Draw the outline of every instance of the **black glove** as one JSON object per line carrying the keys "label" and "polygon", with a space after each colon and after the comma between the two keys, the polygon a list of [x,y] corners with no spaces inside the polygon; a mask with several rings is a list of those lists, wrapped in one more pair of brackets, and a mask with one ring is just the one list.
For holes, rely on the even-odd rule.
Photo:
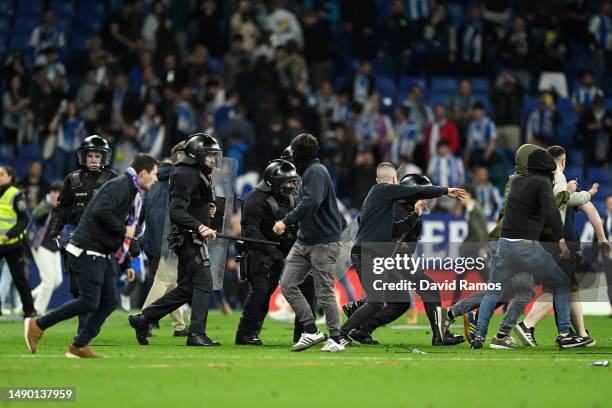
{"label": "black glove", "polygon": [[133,240],[130,245],[128,252],[129,257],[133,259],[138,257],[139,256],[141,252],[141,248],[140,244],[138,240]]}

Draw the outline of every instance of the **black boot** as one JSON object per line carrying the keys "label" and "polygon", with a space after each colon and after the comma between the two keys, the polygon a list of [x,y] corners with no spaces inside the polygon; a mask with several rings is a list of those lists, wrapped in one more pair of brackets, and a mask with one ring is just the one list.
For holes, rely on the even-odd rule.
{"label": "black boot", "polygon": [[235,345],[240,345],[262,346],[263,342],[255,335],[252,334],[248,335],[237,335],[235,339]]}
{"label": "black boot", "polygon": [[148,345],[147,335],[149,331],[149,325],[146,320],[143,314],[141,312],[140,314],[136,314],[128,316],[128,320],[131,327],[135,329],[135,333],[137,341],[141,345]]}
{"label": "black boot", "polygon": [[190,333],[187,338],[186,345],[189,346],[220,346],[220,343],[214,341],[205,335],[199,334]]}
{"label": "black boot", "polygon": [[352,329],[349,333],[349,337],[354,340],[362,344],[372,345],[376,345],[380,343],[376,340],[372,338],[371,333],[364,331],[359,328],[354,328],[356,329]]}

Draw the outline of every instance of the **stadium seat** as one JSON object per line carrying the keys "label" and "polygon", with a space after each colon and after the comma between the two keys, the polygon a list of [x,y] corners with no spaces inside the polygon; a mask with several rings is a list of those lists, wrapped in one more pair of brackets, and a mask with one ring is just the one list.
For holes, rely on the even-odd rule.
{"label": "stadium seat", "polygon": [[463,22],[465,18],[464,10],[462,4],[450,3],[446,5],[449,20],[453,23],[451,24],[456,27],[460,26]]}
{"label": "stadium seat", "polygon": [[21,0],[17,2],[17,16],[38,16],[42,14],[44,7],[44,1],[37,1]]}
{"label": "stadium seat", "polygon": [[75,13],[75,4],[71,1],[55,0],[50,3],[50,7],[58,17],[61,16],[73,16]]}
{"label": "stadium seat", "polygon": [[14,148],[12,144],[0,144],[0,161],[14,160],[15,154]]}
{"label": "stadium seat", "polygon": [[12,0],[0,0],[0,15],[11,17],[14,13],[14,4]]}
{"label": "stadium seat", "polygon": [[0,17],[0,32],[4,33],[6,32],[10,32],[11,28],[10,23],[10,19],[7,17]]}
{"label": "stadium seat", "polygon": [[418,85],[423,88],[424,92],[427,92],[426,80],[422,77],[402,77],[400,81],[400,91],[403,95],[407,95],[410,91],[410,90],[414,85]]}
{"label": "stadium seat", "polygon": [[605,106],[607,110],[612,110],[612,97],[607,97],[609,98],[605,98]]}
{"label": "stadium seat", "polygon": [[85,2],[79,2],[79,15],[84,16],[99,16],[101,17],[105,15],[107,11],[105,3],[93,1],[89,1]]}
{"label": "stadium seat", "polygon": [[451,77],[434,77],[431,82],[431,91],[434,93],[453,93],[457,91],[458,82],[455,78]]}
{"label": "stadium seat", "polygon": [[75,35],[70,37],[70,51],[78,52],[82,52],[88,49],[89,43],[90,38],[86,36],[80,35]]}
{"label": "stadium seat", "polygon": [[70,16],[59,16],[55,18],[55,23],[58,28],[65,33],[69,33],[71,31],[72,19]]}
{"label": "stadium seat", "polygon": [[7,38],[3,35],[0,35],[0,56],[2,56],[2,61],[6,60],[5,59],[5,55],[4,54],[8,52]]}
{"label": "stadium seat", "polygon": [[476,93],[483,93],[487,94],[489,93],[490,83],[488,79],[486,78],[475,77],[470,80],[472,87],[473,92]]}
{"label": "stadium seat", "polygon": [[19,146],[18,157],[19,160],[28,161],[33,161],[41,159],[41,148],[37,145],[27,144]]}
{"label": "stadium seat", "polygon": [[572,106],[571,99],[569,98],[559,98],[557,101],[557,106],[560,112],[563,113],[568,111],[572,112]]}
{"label": "stadium seat", "polygon": [[16,17],[13,27],[13,33],[20,33],[24,34],[25,33],[29,34],[39,25],[41,21],[40,17],[25,16],[27,17]]}
{"label": "stadium seat", "polygon": [[380,94],[381,98],[389,97],[395,100],[396,92],[396,87],[394,79],[390,77],[380,76],[375,78],[376,87]]}
{"label": "stadium seat", "polygon": [[451,94],[443,93],[432,93],[429,100],[430,101],[430,105],[432,109],[436,107],[438,105],[442,105],[446,106],[448,103],[449,98]]}
{"label": "stadium seat", "polygon": [[595,166],[590,166],[589,169],[589,181],[607,185],[610,181],[612,177],[611,176],[609,172],[602,169],[602,168]]}
{"label": "stadium seat", "polygon": [[19,35],[13,35],[10,40],[10,49],[24,50],[29,48],[30,46],[30,35],[28,34],[21,34]]}

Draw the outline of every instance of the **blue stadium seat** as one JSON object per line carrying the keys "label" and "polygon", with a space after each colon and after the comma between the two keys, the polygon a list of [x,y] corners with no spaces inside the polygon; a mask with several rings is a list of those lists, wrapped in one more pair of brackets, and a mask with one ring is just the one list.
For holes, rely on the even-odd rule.
{"label": "blue stadium seat", "polygon": [[10,32],[11,30],[10,19],[7,17],[0,17],[0,32]]}
{"label": "blue stadium seat", "polygon": [[446,106],[448,103],[449,98],[451,94],[437,92],[439,93],[433,93],[433,89],[429,101],[432,108],[432,109],[441,104],[442,105]]}
{"label": "blue stadium seat", "polygon": [[105,3],[93,1],[89,1],[83,2],[83,1],[79,3],[79,15],[86,16],[98,16],[103,17],[107,11]]}
{"label": "blue stadium seat", "polygon": [[14,4],[12,0],[0,0],[0,15],[8,16],[12,16],[14,13]]}
{"label": "blue stadium seat", "polygon": [[19,147],[18,156],[18,160],[29,161],[39,160],[41,157],[41,149],[38,145],[24,144]]}
{"label": "blue stadium seat", "polygon": [[56,26],[65,33],[67,33],[71,31],[72,19],[70,16],[60,16],[56,17],[55,22]]}
{"label": "blue stadium seat", "polygon": [[530,113],[530,112],[537,108],[539,103],[538,101],[538,97],[533,95],[528,95],[525,100],[523,115],[527,118]]}
{"label": "blue stadium seat", "polygon": [[74,16],[76,7],[73,1],[59,0],[55,0],[50,2],[50,7],[54,12],[58,16]]}
{"label": "blue stadium seat", "polygon": [[472,89],[474,93],[489,93],[490,83],[488,79],[486,78],[475,77],[470,80],[471,81]]}
{"label": "blue stadium seat", "polygon": [[610,181],[612,177],[611,177],[610,173],[598,167],[594,166],[590,166],[589,169],[589,181],[607,185]]}
{"label": "blue stadium seat", "polygon": [[3,58],[2,59],[3,62],[5,60],[4,55],[7,51],[8,53],[7,37],[3,36],[5,35],[0,34],[0,54]]}
{"label": "blue stadium seat", "polygon": [[559,110],[562,114],[568,111],[572,112],[572,106],[571,99],[569,98],[559,98],[557,101],[557,106]]}
{"label": "blue stadium seat", "polygon": [[446,4],[447,12],[450,21],[453,26],[457,27],[463,23],[466,14],[464,12],[462,4],[452,3]]}
{"label": "blue stadium seat", "polygon": [[605,106],[607,110],[612,110],[612,97],[609,97],[605,98]]}
{"label": "blue stadium seat", "polygon": [[380,76],[375,78],[376,87],[380,94],[381,98],[389,97],[395,100],[396,87],[394,79],[390,77]]}
{"label": "blue stadium seat", "polygon": [[88,49],[90,37],[79,35],[75,35],[70,37],[70,49],[71,51],[82,52]]}
{"label": "blue stadium seat", "polygon": [[45,1],[37,1],[21,0],[17,2],[17,15],[20,16],[39,16],[43,11]]}
{"label": "blue stadium seat", "polygon": [[27,17],[17,17],[14,22],[13,29],[13,33],[26,33],[30,34],[40,23],[41,21],[40,17],[25,16]]}
{"label": "blue stadium seat", "polygon": [[[84,17],[80,15],[73,19],[73,24],[72,29],[74,35],[83,35],[90,36],[99,33],[102,28],[103,24],[103,20],[100,19],[100,16],[90,17]],[[99,20],[95,20],[98,18]]]}
{"label": "blue stadium seat", "polygon": [[10,40],[10,49],[24,50],[29,48],[30,46],[30,35],[28,34],[19,34],[17,35],[13,35]]}
{"label": "blue stadium seat", "polygon": [[15,153],[14,148],[12,144],[0,144],[0,161],[2,161],[13,160],[15,157]]}
{"label": "blue stadium seat", "polygon": [[403,95],[407,95],[410,91],[410,90],[414,85],[418,85],[423,88],[425,94],[428,90],[425,78],[421,77],[402,77],[400,81],[400,91]]}
{"label": "blue stadium seat", "polygon": [[435,93],[453,93],[457,91],[458,82],[456,78],[450,77],[434,77],[431,82],[431,91]]}

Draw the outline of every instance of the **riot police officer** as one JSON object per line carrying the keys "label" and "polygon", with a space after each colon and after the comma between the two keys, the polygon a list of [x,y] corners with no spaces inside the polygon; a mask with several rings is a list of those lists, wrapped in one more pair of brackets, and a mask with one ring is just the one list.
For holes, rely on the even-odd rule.
{"label": "riot police officer", "polygon": [[247,248],[240,248],[241,252],[247,254],[248,264],[247,279],[251,286],[243,310],[243,314],[237,330],[235,343],[239,345],[263,345],[258,336],[268,309],[270,298],[277,286],[284,264],[284,260],[291,248],[296,238],[296,229],[288,229],[280,236],[273,233],[272,228],[277,220],[281,219],[294,208],[296,199],[294,192],[299,177],[293,164],[286,160],[279,159],[271,162],[264,171],[264,178],[254,190],[243,201],[241,220],[242,236],[249,238],[263,239],[281,243],[278,247],[270,245],[249,243]]}
{"label": "riot police officer", "polygon": [[[410,199],[396,201],[395,209],[394,222],[392,233],[394,239],[398,240],[398,250],[412,256],[416,250],[416,243],[420,239],[422,230],[422,214],[427,212],[430,204],[429,200],[412,198]],[[371,333],[379,327],[392,322],[401,316],[409,309],[410,303],[406,302],[387,302],[384,307],[360,326],[348,332],[351,338],[364,344],[377,344],[378,342],[372,338]],[[437,346],[458,344],[464,341],[464,337],[452,334],[446,327],[445,332],[441,332],[440,324],[441,318],[438,314],[441,300],[439,291],[435,289],[422,291],[417,283],[416,290],[424,303],[424,307],[432,329],[432,345]],[[410,186],[432,186],[431,181],[426,176],[419,174],[407,174],[400,179],[400,184]],[[362,301],[356,301],[343,306],[345,313],[349,317],[360,305]],[[432,279],[425,274],[421,268],[410,278],[414,281],[425,280],[432,283]]]}
{"label": "riot police officer", "polygon": [[216,139],[204,132],[191,135],[185,146],[185,155],[175,165],[170,180],[170,190],[169,215],[171,226],[168,242],[178,258],[178,276],[177,287],[143,309],[142,313],[129,316],[129,323],[135,329],[137,342],[142,345],[148,345],[147,335],[149,324],[159,321],[163,317],[186,303],[191,303],[192,309],[187,346],[216,346],[220,344],[211,340],[206,334],[206,325],[209,299],[213,289],[213,283],[206,239],[215,239],[216,233],[211,227],[210,207],[215,199],[211,178],[213,169],[221,163],[222,151]]}
{"label": "riot police officer", "polygon": [[[54,210],[49,225],[49,236],[53,239],[60,239],[63,245],[69,240],[87,206],[97,190],[107,181],[120,175],[109,167],[112,152],[108,143],[105,139],[97,135],[93,135],[84,139],[77,152],[80,168],[69,174],[65,179],[58,200],[57,206]],[[69,263],[65,261],[65,268],[70,277],[70,291],[75,299],[80,294],[76,272],[71,271]],[[83,325],[85,316],[79,316],[79,330]],[[65,233],[61,233],[66,225]],[[65,252],[64,259],[68,259]]]}

